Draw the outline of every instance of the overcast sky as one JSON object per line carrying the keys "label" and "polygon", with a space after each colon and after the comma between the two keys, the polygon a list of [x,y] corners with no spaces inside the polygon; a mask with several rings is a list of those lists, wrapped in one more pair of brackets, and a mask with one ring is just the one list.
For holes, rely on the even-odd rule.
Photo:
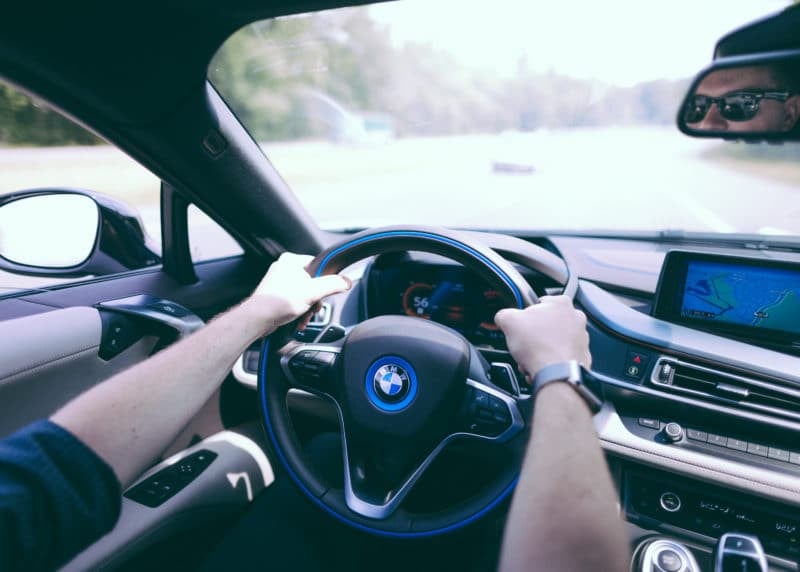
{"label": "overcast sky", "polygon": [[527,54],[531,68],[537,71],[554,70],[562,74],[620,85],[629,85],[651,79],[689,77],[709,63],[716,40],[730,30],[788,6],[789,0],[663,0],[659,2],[646,0],[592,1],[577,2],[522,0],[403,0],[370,7],[373,18],[390,27],[393,41],[400,44],[407,41],[430,42],[454,54],[460,61],[484,69],[493,69],[504,76],[512,74],[521,55]]}

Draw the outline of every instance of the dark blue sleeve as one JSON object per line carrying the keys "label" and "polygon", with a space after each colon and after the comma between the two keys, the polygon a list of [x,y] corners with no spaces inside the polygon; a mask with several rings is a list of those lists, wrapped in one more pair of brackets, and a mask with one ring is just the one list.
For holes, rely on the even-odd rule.
{"label": "dark blue sleeve", "polygon": [[68,431],[49,421],[39,421],[0,441],[0,570],[51,570],[62,564],[111,529],[119,516],[121,489],[113,470],[95,453]]}

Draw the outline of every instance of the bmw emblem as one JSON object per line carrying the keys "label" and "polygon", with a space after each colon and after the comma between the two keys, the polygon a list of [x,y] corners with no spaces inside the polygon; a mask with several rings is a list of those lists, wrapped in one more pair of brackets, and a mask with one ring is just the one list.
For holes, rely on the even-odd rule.
{"label": "bmw emblem", "polygon": [[401,356],[382,356],[372,364],[366,373],[365,384],[365,391],[370,402],[380,410],[392,413],[407,409],[415,399],[418,387],[416,373],[412,365]]}
{"label": "bmw emblem", "polygon": [[375,391],[380,398],[389,403],[394,403],[403,399],[408,392],[410,381],[409,376],[405,369],[399,365],[393,363],[389,363],[380,367],[373,376],[373,383]]}

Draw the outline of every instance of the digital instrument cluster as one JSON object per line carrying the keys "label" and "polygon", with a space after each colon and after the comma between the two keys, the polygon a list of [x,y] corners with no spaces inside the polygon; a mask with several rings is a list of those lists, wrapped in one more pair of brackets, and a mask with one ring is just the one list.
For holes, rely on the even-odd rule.
{"label": "digital instrument cluster", "polygon": [[494,322],[494,316],[499,309],[507,307],[511,304],[497,291],[488,286],[485,282],[461,266],[453,265],[434,265],[408,262],[400,265],[372,271],[370,278],[370,293],[368,304],[370,316],[390,314],[405,315],[434,321],[454,329],[476,345],[486,345],[498,349],[505,349],[505,338]]}

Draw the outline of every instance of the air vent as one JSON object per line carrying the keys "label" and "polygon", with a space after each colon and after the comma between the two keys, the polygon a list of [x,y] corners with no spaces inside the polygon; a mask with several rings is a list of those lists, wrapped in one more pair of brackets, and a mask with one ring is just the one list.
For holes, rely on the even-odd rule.
{"label": "air vent", "polygon": [[672,392],[690,395],[726,405],[794,419],[800,419],[800,390],[755,378],[742,376],[661,356],[657,361],[650,380],[653,385]]}

